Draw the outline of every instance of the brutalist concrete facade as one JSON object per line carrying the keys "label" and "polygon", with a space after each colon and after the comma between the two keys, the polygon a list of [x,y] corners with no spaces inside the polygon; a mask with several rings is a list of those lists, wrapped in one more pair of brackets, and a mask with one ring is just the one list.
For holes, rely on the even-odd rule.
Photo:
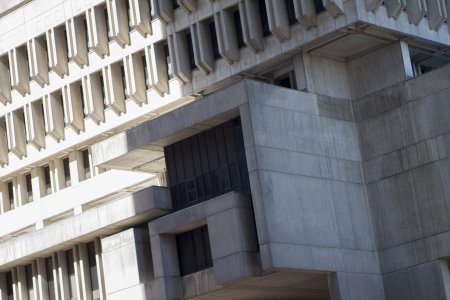
{"label": "brutalist concrete facade", "polygon": [[450,67],[449,0],[441,0],[97,0],[8,0],[0,4],[0,299],[30,300],[165,299],[450,299],[450,237],[450,165]]}

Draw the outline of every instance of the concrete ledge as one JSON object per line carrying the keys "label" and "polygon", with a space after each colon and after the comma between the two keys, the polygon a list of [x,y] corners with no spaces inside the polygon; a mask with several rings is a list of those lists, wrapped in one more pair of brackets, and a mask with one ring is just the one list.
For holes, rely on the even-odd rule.
{"label": "concrete ledge", "polygon": [[0,260],[1,270],[8,270],[9,266],[24,263],[34,258],[44,257],[55,251],[67,248],[71,245],[76,243],[89,241],[100,235],[107,235],[118,232],[133,225],[156,218],[167,213],[171,210],[171,203],[168,188],[152,186],[125,197],[98,207],[89,210],[78,215],[73,216],[51,225],[47,226],[42,229],[19,237],[13,240],[0,244]]}

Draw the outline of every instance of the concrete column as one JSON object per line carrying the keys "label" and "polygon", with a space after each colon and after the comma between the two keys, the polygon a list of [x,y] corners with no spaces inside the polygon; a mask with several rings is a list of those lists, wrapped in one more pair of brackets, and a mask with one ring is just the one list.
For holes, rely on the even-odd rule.
{"label": "concrete column", "polygon": [[61,158],[57,158],[53,160],[54,171],[55,185],[55,190],[58,191],[65,188],[66,187],[65,185],[64,170],[63,161]]}
{"label": "concrete column", "polygon": [[108,20],[112,34],[113,38],[117,43],[123,47],[130,43],[129,30],[127,11],[125,1],[129,0],[107,0]]}
{"label": "concrete column", "polygon": [[7,133],[7,129],[5,117],[1,117],[3,118],[0,118],[0,165],[3,165],[8,163],[8,148]]}
{"label": "concrete column", "polygon": [[51,193],[54,193],[58,191],[59,190],[58,181],[57,183],[59,176],[58,171],[59,171],[57,167],[56,168],[55,160],[51,160],[48,165],[49,167],[50,173],[51,189]]}
{"label": "concrete column", "polygon": [[298,22],[307,30],[317,25],[316,16],[316,12],[314,0],[293,0],[294,4],[295,14]]}
{"label": "concrete column", "polygon": [[447,18],[447,12],[445,2],[445,0],[426,0],[427,8],[427,19],[429,24],[429,28],[432,30],[438,31],[444,22]]}
{"label": "concrete column", "polygon": [[88,29],[89,41],[89,47],[100,56],[102,57],[109,54],[108,39],[108,35],[106,21],[104,11],[105,7],[102,5],[90,8],[86,12],[86,17]]}
{"label": "concrete column", "polygon": [[119,62],[111,65],[107,66],[102,69],[105,86],[105,90],[106,98],[108,102],[108,106],[115,112],[119,115],[126,112],[125,100],[124,93],[124,88],[122,80],[121,72]]}
{"label": "concrete column", "polygon": [[25,105],[24,110],[25,119],[26,131],[28,138],[29,143],[36,147],[39,150],[45,147],[45,130],[44,115],[42,107],[42,101],[35,101]]}
{"label": "concrete column", "polygon": [[153,284],[159,288],[152,290],[152,296],[156,299],[179,299],[183,298],[182,284],[180,278],[176,240],[174,235],[162,235],[156,234],[150,237],[151,250],[152,254],[154,273],[154,279]]}
{"label": "concrete column", "polygon": [[[131,228],[111,236],[102,239],[103,261],[104,271],[106,275],[105,279],[107,299],[121,299],[120,296],[131,295],[136,299],[147,299],[144,288],[135,289],[140,285],[150,281],[153,277],[153,272],[150,247],[149,234],[147,230],[140,228]],[[159,300],[164,298],[155,298]]]}
{"label": "concrete column", "polygon": [[336,18],[340,15],[344,14],[345,11],[344,8],[343,0],[322,0],[325,8],[328,12],[329,14],[335,18]]}
{"label": "concrete column", "polygon": [[214,20],[215,24],[218,43],[219,51],[220,55],[230,64],[239,61],[239,52],[238,45],[236,39],[236,32],[234,24],[234,19],[233,12],[229,10],[222,10],[219,12],[214,14]]}
{"label": "concrete column", "polygon": [[123,61],[125,72],[127,90],[130,97],[136,104],[141,105],[147,102],[147,98],[145,78],[144,69],[142,58],[142,52],[138,52],[124,57]]}
{"label": "concrete column", "polygon": [[5,273],[0,273],[0,300],[6,300],[7,298],[7,290],[6,281],[6,277]]}
{"label": "concrete column", "polygon": [[284,1],[270,0],[265,0],[267,11],[270,31],[276,36],[278,40],[282,41],[289,38],[289,22],[287,12],[286,5]]}
{"label": "concrete column", "polygon": [[26,156],[26,141],[25,130],[24,109],[19,109],[7,114],[6,117],[7,123],[6,121],[8,139],[11,152],[20,158]]}
{"label": "concrete column", "polygon": [[100,74],[102,73],[98,72],[97,73],[89,74],[85,77],[82,78],[83,92],[85,103],[85,108],[88,116],[98,124],[101,122],[104,122],[104,105],[102,91],[102,84]]}
{"label": "concrete column", "polygon": [[366,4],[366,9],[374,13],[376,12],[383,2],[383,0],[365,0]]}
{"label": "concrete column", "polygon": [[85,21],[85,14],[77,17],[70,19],[66,21],[66,28],[68,43],[68,54],[71,59],[81,67],[88,64],[88,54],[86,38]]}
{"label": "concrete column", "polygon": [[184,9],[188,14],[195,12],[197,9],[197,0],[177,0],[178,5]]}
{"label": "concrete column", "polygon": [[28,300],[27,285],[27,280],[25,270],[25,266],[18,266],[17,269],[17,288],[19,297],[18,299],[24,300]]}
{"label": "concrete column", "polygon": [[8,189],[7,183],[1,182],[0,183],[0,193],[1,203],[0,201],[1,209],[1,213],[5,213],[10,210],[9,194]]}
{"label": "concrete column", "polygon": [[36,167],[31,170],[32,184],[33,197],[34,201],[38,201],[41,198],[46,195],[46,189],[44,175],[43,168],[41,167]]}
{"label": "concrete column", "polygon": [[78,245],[79,265],[79,270],[82,295],[83,295],[83,299],[90,300],[92,300],[92,291],[90,283],[91,281],[90,273],[89,268],[89,262],[87,248],[86,244],[83,243]]}
{"label": "concrete column", "polygon": [[64,112],[61,99],[61,95],[60,91],[46,95],[43,97],[44,111],[44,116],[46,120],[45,125],[46,123],[46,132],[56,140],[58,141],[64,139]]}
{"label": "concrete column", "polygon": [[47,44],[45,39],[45,35],[40,37],[34,38],[27,42],[28,48],[29,66],[31,78],[35,80],[39,85],[43,86],[49,83],[48,71],[47,52]]}
{"label": "concrete column", "polygon": [[82,152],[80,151],[74,151],[70,153],[69,154],[69,160],[70,174],[72,185],[75,185],[84,180],[85,180],[85,176],[83,166],[83,161]]}
{"label": "concrete column", "polygon": [[6,56],[0,57],[0,74],[4,74],[0,77],[0,101],[4,104],[11,102],[11,96],[10,91],[11,87],[10,80],[10,76],[9,63],[8,56],[4,55]]}
{"label": "concrete column", "polygon": [[28,60],[26,46],[20,46],[9,51],[9,59],[11,86],[23,96],[29,92],[29,79]]}
{"label": "concrete column", "polygon": [[49,57],[49,62],[51,70],[55,71],[61,78],[68,73],[68,67],[67,50],[66,41],[67,37],[64,31],[65,25],[50,29],[46,33],[47,46]]}
{"label": "concrete column", "polygon": [[406,0],[388,0],[384,2],[386,3],[385,4],[389,19],[390,18],[392,18],[397,19],[402,11],[405,9],[406,5]]}
{"label": "concrete column", "polygon": [[127,0],[129,2],[131,14],[130,15],[131,19],[130,21],[131,25],[135,27],[137,31],[145,37],[148,34],[152,34],[151,19],[150,6],[148,0]]}
{"label": "concrete column", "polygon": [[174,15],[173,4],[171,1],[163,0],[154,0],[152,3],[154,7],[153,8],[156,16],[166,25],[169,23],[173,22]]}
{"label": "concrete column", "polygon": [[168,35],[168,44],[169,48],[170,56],[172,63],[174,76],[182,83],[187,83],[191,82],[191,72],[190,59],[187,46],[186,36],[186,32],[176,32],[172,35]]}
{"label": "concrete column", "polygon": [[71,84],[64,86],[62,90],[63,99],[65,115],[67,119],[67,124],[76,132],[84,131],[84,115],[83,92],[82,88],[81,81],[78,81]]}
{"label": "concrete column", "polygon": [[13,287],[12,285],[14,298],[15,299],[21,300],[20,294],[21,294],[19,287],[18,277],[17,268],[14,268],[11,270],[12,276]]}
{"label": "concrete column", "polygon": [[106,298],[106,290],[104,276],[104,271],[102,253],[101,240],[97,237],[94,241],[96,254],[95,256],[97,268],[98,268],[98,280],[99,284],[100,298],[101,300],[105,300]]}
{"label": "concrete column", "polygon": [[66,255],[65,251],[58,251],[57,254],[58,265],[57,269],[58,277],[57,277],[61,292],[61,299],[64,300],[70,300],[69,287],[68,273],[67,268],[67,264]]}
{"label": "concrete column", "polygon": [[157,44],[153,44],[153,46],[147,46],[145,49],[146,61],[148,68],[149,74],[149,78],[151,82],[152,87],[161,95],[169,92],[168,83],[168,73],[165,54],[164,51],[164,47],[162,43]]}
{"label": "concrete column", "polygon": [[191,32],[193,48],[195,60],[195,64],[202,70],[207,74],[214,71],[215,67],[215,61],[213,52],[211,36],[209,28],[209,21],[201,21],[191,25]]}
{"label": "concrete column", "polygon": [[45,259],[38,258],[36,261],[36,266],[33,265],[33,267],[36,271],[36,291],[38,295],[37,299],[41,300],[48,299],[48,284],[46,268]]}
{"label": "concrete column", "polygon": [[24,205],[28,203],[28,197],[26,183],[25,174],[19,174],[17,177],[16,181],[16,185],[17,197],[18,206],[20,206]]}
{"label": "concrete column", "polygon": [[426,4],[426,0],[406,0],[406,5],[405,9],[407,13],[408,17],[409,23],[413,24],[418,25],[425,16],[427,11]]}
{"label": "concrete column", "polygon": [[240,18],[242,26],[242,30],[245,44],[255,53],[263,50],[263,38],[262,27],[260,19],[259,8],[258,1],[254,0],[249,0],[247,1],[239,1],[239,6]]}
{"label": "concrete column", "polygon": [[74,263],[74,268],[76,283],[76,291],[73,292],[76,293],[78,299],[83,299],[83,294],[81,278],[82,276],[80,268],[80,257],[78,247],[78,245],[74,245],[72,248],[73,252],[73,256],[74,260],[73,265]]}

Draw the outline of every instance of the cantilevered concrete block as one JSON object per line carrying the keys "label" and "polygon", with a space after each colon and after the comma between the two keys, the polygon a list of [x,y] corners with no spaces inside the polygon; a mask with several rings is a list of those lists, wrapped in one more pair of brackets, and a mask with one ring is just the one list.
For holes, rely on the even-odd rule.
{"label": "cantilevered concrete block", "polygon": [[270,31],[276,36],[278,40],[282,41],[289,38],[289,24],[286,6],[285,2],[281,1],[273,0],[265,0],[267,11]]}
{"label": "cantilevered concrete block", "polygon": [[209,22],[199,22],[191,25],[191,33],[194,53],[195,63],[198,67],[206,73],[214,72],[215,67],[215,62],[213,52],[211,37],[209,30]]}
{"label": "cantilevered concrete block", "polygon": [[35,101],[24,106],[25,112],[25,118],[27,137],[28,141],[38,149],[45,148],[45,127],[44,118],[43,105],[42,101]]}
{"label": "cantilevered concrete block", "polygon": [[101,57],[109,53],[108,40],[108,35],[105,14],[104,12],[105,8],[103,5],[90,8],[86,12],[86,18],[88,29],[89,43],[89,47]]}
{"label": "cantilevered concrete block", "polygon": [[10,72],[11,86],[18,91],[22,95],[29,93],[29,80],[28,59],[26,47],[25,45],[18,47],[13,49],[9,51],[9,60]]}
{"label": "cantilevered concrete block", "polygon": [[427,13],[426,15],[428,20],[429,26],[430,29],[433,30],[438,31],[444,22],[447,18],[447,13],[445,0],[426,0],[427,6]]}
{"label": "cantilevered concrete block", "polygon": [[44,115],[46,122],[45,121],[46,129],[47,133],[58,141],[64,138],[64,128],[65,124],[64,117],[63,102],[61,92],[57,92],[49,94],[43,97],[44,109]]}
{"label": "cantilevered concrete block", "polygon": [[150,4],[149,0],[130,0],[130,24],[135,27],[138,32],[145,36],[152,33],[151,21]]}
{"label": "cantilevered concrete block", "polygon": [[81,131],[84,131],[84,105],[83,92],[82,88],[81,81],[79,81],[63,87],[62,91],[65,115],[67,120],[67,124],[78,133]]}
{"label": "cantilevered concrete block", "polygon": [[31,78],[35,80],[39,84],[42,86],[49,83],[48,71],[47,48],[47,43],[45,39],[45,35],[40,37],[34,38],[27,42],[28,48],[29,66]]}
{"label": "cantilevered concrete block", "polygon": [[4,103],[5,104],[11,101],[11,96],[10,92],[11,88],[10,79],[9,60],[7,55],[0,57],[0,74],[2,74],[2,76],[0,76],[0,102]]}
{"label": "cantilevered concrete block", "polygon": [[124,88],[125,88],[123,84],[120,65],[117,63],[107,66],[102,69],[103,78],[105,86],[106,101],[108,106],[114,111],[118,114],[124,113],[126,111],[125,102]]}
{"label": "cantilevered concrete block", "polygon": [[184,9],[187,13],[191,13],[196,11],[197,7],[197,0],[177,0],[178,5]]}
{"label": "cantilevered concrete block", "polygon": [[382,4],[383,2],[383,0],[365,0],[367,10],[375,13]]}
{"label": "cantilevered concrete block", "polygon": [[344,9],[343,1],[341,0],[322,0],[325,8],[334,18],[338,17],[340,15],[344,14],[345,10]]}
{"label": "cantilevered concrete block", "polygon": [[408,15],[408,19],[411,24],[415,24],[415,25],[419,24],[426,14],[427,13],[426,0],[406,0],[406,5],[405,9]]}
{"label": "cantilevered concrete block", "polygon": [[87,37],[86,35],[87,31],[85,27],[86,25],[86,15],[82,15],[74,18],[72,18],[66,21],[66,28],[68,40],[68,53],[69,57],[81,67],[88,64],[88,52]]}
{"label": "cantilevered concrete block", "polygon": [[67,44],[67,36],[65,31],[65,25],[50,29],[46,33],[47,47],[48,51],[50,68],[54,71],[61,77],[68,74],[68,69]]}
{"label": "cantilevered concrete block", "polygon": [[173,3],[172,1],[162,0],[155,0],[152,2],[154,6],[153,8],[156,16],[160,18],[162,22],[166,24],[170,23],[174,21],[174,16]]}
{"label": "cantilevered concrete block", "polygon": [[317,25],[316,16],[316,12],[314,0],[293,0],[296,18],[299,23],[306,29],[309,29]]}
{"label": "cantilevered concrete block", "polygon": [[222,10],[218,13],[215,13],[214,16],[215,27],[217,36],[219,51],[220,55],[230,64],[239,61],[239,51],[237,42],[235,37],[236,35],[236,30],[234,24],[234,16],[232,11],[228,10]]}
{"label": "cantilevered concrete block", "polygon": [[126,86],[131,99],[140,105],[147,103],[146,86],[145,80],[144,67],[142,61],[142,52],[138,52],[124,57],[123,61],[124,65],[126,81]]}
{"label": "cantilevered concrete block", "polygon": [[112,34],[113,38],[117,43],[123,47],[130,42],[129,31],[129,27],[127,13],[127,9],[125,1],[129,0],[107,0],[108,20],[109,24]]}
{"label": "cantilevered concrete block", "polygon": [[20,158],[26,156],[26,139],[24,109],[19,109],[6,115],[6,121],[7,128],[8,138],[10,149],[14,154]]}
{"label": "cantilevered concrete block", "polygon": [[240,18],[242,26],[242,30],[245,44],[255,53],[263,50],[263,37],[261,21],[260,22],[259,6],[258,1],[254,0],[249,0],[247,1],[240,1],[239,6]]}
{"label": "cantilevered concrete block", "polygon": [[388,15],[388,17],[392,18],[397,19],[401,12],[405,9],[406,5],[406,0],[388,0],[386,1],[385,2],[386,8]]}
{"label": "cantilevered concrete block", "polygon": [[104,86],[103,79],[100,72],[88,74],[88,75],[82,79],[83,83],[83,93],[85,101],[85,108],[89,117],[97,123],[104,122],[104,96],[102,90],[104,90]]}
{"label": "cantilevered concrete block", "polygon": [[148,67],[149,77],[152,86],[157,92],[161,94],[169,92],[168,83],[168,73],[165,54],[164,48],[163,44],[159,43],[152,46],[154,47],[148,46],[145,49],[146,62]]}
{"label": "cantilevered concrete block", "polygon": [[182,83],[187,83],[191,82],[191,72],[190,59],[188,50],[186,32],[176,32],[172,35],[168,36],[168,43],[170,55],[172,62],[174,76]]}

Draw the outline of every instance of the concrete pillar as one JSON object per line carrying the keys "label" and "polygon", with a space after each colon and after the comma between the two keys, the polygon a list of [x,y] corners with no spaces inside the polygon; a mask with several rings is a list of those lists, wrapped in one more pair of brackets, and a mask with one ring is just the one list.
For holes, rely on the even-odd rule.
{"label": "concrete pillar", "polygon": [[58,251],[56,255],[58,263],[57,266],[57,270],[58,276],[57,278],[58,282],[61,292],[61,299],[64,300],[70,300],[69,287],[68,273],[67,268],[67,264],[66,255],[65,251]]}
{"label": "concrete pillar", "polygon": [[35,80],[39,85],[43,86],[49,83],[48,69],[47,52],[47,44],[44,36],[40,36],[32,39],[27,42],[28,48],[29,66],[31,78]]}
{"label": "concrete pillar", "polygon": [[278,40],[282,41],[289,38],[289,22],[288,18],[286,5],[284,1],[270,0],[265,0],[267,11],[270,31],[276,36]]}
{"label": "concrete pillar", "polygon": [[214,14],[214,20],[215,24],[218,43],[219,51],[220,55],[230,64],[239,61],[239,52],[238,45],[236,39],[236,30],[234,24],[234,18],[233,11],[229,10],[222,10],[219,12]]}
{"label": "concrete pillar", "polygon": [[80,278],[81,278],[80,282],[83,299],[90,300],[92,300],[92,292],[90,283],[91,281],[89,268],[89,264],[87,248],[86,244],[83,243],[78,245],[79,265]]}
{"label": "concrete pillar", "polygon": [[172,1],[162,0],[155,0],[152,2],[154,11],[156,16],[166,25],[169,23],[173,22],[174,14],[173,5]]}
{"label": "concrete pillar", "polygon": [[46,32],[47,47],[48,51],[50,68],[61,77],[68,74],[67,44],[66,46],[67,37],[65,33],[65,26],[58,26],[57,28],[52,28]]}
{"label": "concrete pillar", "polygon": [[367,10],[372,12],[375,13],[382,4],[383,2],[383,0],[365,0],[366,4],[366,8]]}
{"label": "concrete pillar", "polygon": [[17,269],[17,289],[19,297],[16,299],[24,300],[28,300],[27,285],[27,280],[25,270],[25,266],[19,266],[15,269]]}
{"label": "concrete pillar", "polygon": [[24,109],[19,109],[7,114],[6,117],[7,123],[6,121],[8,139],[11,152],[20,158],[26,156],[26,135],[25,128]]}
{"label": "concrete pillar", "polygon": [[46,189],[44,175],[43,168],[41,167],[36,167],[31,170],[32,184],[33,197],[34,201],[38,201],[38,200],[46,195]]}
{"label": "concrete pillar", "polygon": [[119,62],[111,65],[105,66],[102,70],[103,77],[105,85],[105,92],[108,106],[115,112],[119,115],[126,112],[125,100],[124,93],[124,88],[122,80],[121,72]]}
{"label": "concrete pillar", "polygon": [[106,292],[104,271],[102,253],[101,241],[98,237],[94,240],[95,250],[95,255],[96,263],[98,270],[98,278],[100,295],[100,299],[102,300],[106,299]]}
{"label": "concrete pillar", "polygon": [[8,187],[7,189],[7,184],[3,182],[0,182],[0,211],[2,214],[5,213],[10,210],[9,198]]}
{"label": "concrete pillar", "polygon": [[316,12],[314,0],[293,0],[294,4],[295,14],[298,22],[307,30],[317,25],[316,16]]}
{"label": "concrete pillar", "polygon": [[215,61],[213,51],[211,36],[208,21],[201,21],[191,25],[191,32],[193,48],[195,60],[195,64],[202,70],[207,74],[214,71],[215,67]]}
{"label": "concrete pillar", "polygon": [[426,0],[406,0],[406,5],[405,9],[407,13],[408,17],[409,23],[413,24],[418,25],[425,16],[427,11],[426,4]]}
{"label": "concrete pillar", "polygon": [[17,177],[16,181],[16,185],[17,197],[18,206],[20,206],[24,205],[28,203],[28,197],[26,183],[25,174],[19,174]]}
{"label": "concrete pillar", "polygon": [[100,71],[95,73],[89,74],[85,77],[82,78],[83,93],[83,97],[85,101],[85,107],[87,114],[92,120],[98,124],[101,122],[104,122],[104,105],[102,91],[102,85],[104,88],[104,84],[101,81]]}
{"label": "concrete pillar", "polygon": [[197,9],[197,0],[177,0],[178,5],[184,9],[188,14],[195,12]]}
{"label": "concrete pillar", "polygon": [[0,273],[0,300],[6,300],[7,298],[7,290],[6,281],[6,277],[5,273]]}
{"label": "concrete pillar", "polygon": [[245,44],[255,53],[263,50],[263,38],[262,27],[260,19],[258,0],[249,0],[247,1],[239,1],[239,6],[240,18],[242,26],[242,30]]}
{"label": "concrete pillar", "polygon": [[11,96],[10,91],[11,87],[10,80],[10,76],[8,56],[4,55],[6,56],[0,57],[0,74],[4,74],[0,77],[0,101],[4,104],[11,102]]}
{"label": "concrete pillar", "polygon": [[344,14],[345,11],[344,8],[343,0],[322,0],[324,6],[328,13],[335,18],[336,18],[340,15]]}
{"label": "concrete pillar", "polygon": [[136,104],[141,105],[147,102],[147,98],[145,78],[143,62],[142,57],[142,52],[138,52],[124,57],[123,61],[125,72],[127,90],[130,97]]}
{"label": "concrete pillar", "polygon": [[8,163],[8,148],[7,133],[7,129],[5,117],[1,117],[0,120],[0,165],[3,165]]}
{"label": "concrete pillar", "polygon": [[29,79],[28,60],[26,46],[24,45],[13,49],[9,51],[9,60],[10,72],[11,86],[23,96],[29,92]]}
{"label": "concrete pillar", "polygon": [[71,84],[67,85],[62,88],[62,91],[65,115],[67,119],[67,124],[76,132],[84,131],[84,102],[83,92],[82,88],[81,81],[78,81]]}
{"label": "concrete pillar", "polygon": [[73,261],[75,277],[76,281],[76,291],[73,291],[74,295],[75,293],[78,299],[83,299],[83,294],[81,278],[82,276],[80,268],[80,258],[78,245],[74,245],[72,248],[74,261]]}
{"label": "concrete pillar", "polygon": [[58,191],[65,188],[65,179],[64,172],[63,159],[59,158],[55,158],[53,161],[54,170],[55,186],[55,190]]}
{"label": "concrete pillar", "polygon": [[104,11],[105,9],[104,5],[100,5],[91,8],[86,11],[86,17],[88,29],[89,43],[89,47],[101,57],[109,54],[108,39],[108,35],[106,21]]}
{"label": "concrete pillar", "polygon": [[444,22],[447,18],[447,12],[445,2],[445,0],[426,0],[427,8],[427,14],[426,14],[429,25],[429,28],[432,30],[438,31]]}
{"label": "concrete pillar", "polygon": [[162,43],[154,44],[153,43],[153,47],[149,46],[145,48],[146,61],[148,68],[149,73],[149,77],[152,87],[161,95],[169,92],[168,81],[168,73],[165,54],[164,51],[164,47]]}
{"label": "concrete pillar", "polygon": [[66,28],[68,43],[68,54],[71,59],[81,67],[88,64],[88,55],[86,30],[85,25],[86,15],[82,15],[70,19],[66,21]]}
{"label": "concrete pillar", "polygon": [[28,138],[29,143],[36,147],[39,150],[45,147],[45,128],[43,107],[41,101],[35,101],[25,105],[24,109],[25,111],[25,120],[26,130]]}
{"label": "concrete pillar", "polygon": [[168,43],[171,61],[174,75],[182,84],[191,82],[191,72],[190,59],[187,46],[186,36],[186,32],[176,32],[172,35],[168,35]]}
{"label": "concrete pillar", "polygon": [[38,258],[36,261],[36,266],[33,265],[33,269],[34,267],[36,271],[36,291],[38,295],[37,299],[41,300],[48,299],[49,295],[48,294],[48,283],[47,276],[45,259]]}
{"label": "concrete pillar", "polygon": [[46,120],[45,125],[46,123],[46,132],[56,140],[58,141],[64,139],[64,112],[62,103],[61,98],[61,93],[62,92],[59,91],[43,96],[44,112],[44,116]]}
{"label": "concrete pillar", "polygon": [[145,37],[148,34],[152,34],[151,20],[150,5],[148,0],[129,0],[131,14],[130,15],[131,20],[130,21],[131,25],[135,27],[137,31]]}
{"label": "concrete pillar", "polygon": [[11,270],[12,276],[12,282],[13,282],[12,286],[14,298],[15,299],[21,300],[21,292],[19,288],[18,276],[17,269],[18,268],[14,268]]}
{"label": "concrete pillar", "polygon": [[112,34],[113,38],[120,46],[124,47],[125,45],[130,43],[129,31],[129,27],[127,13],[127,9],[125,1],[129,0],[107,0],[108,20],[109,24]]}
{"label": "concrete pillar", "polygon": [[[147,299],[144,288],[135,289],[140,285],[148,282],[153,279],[153,272],[150,247],[149,234],[147,230],[140,228],[131,228],[111,236],[102,239],[103,262],[104,272],[106,275],[105,280],[107,299],[120,299],[121,296],[132,295],[136,299]],[[158,300],[164,298],[154,298]]]}

